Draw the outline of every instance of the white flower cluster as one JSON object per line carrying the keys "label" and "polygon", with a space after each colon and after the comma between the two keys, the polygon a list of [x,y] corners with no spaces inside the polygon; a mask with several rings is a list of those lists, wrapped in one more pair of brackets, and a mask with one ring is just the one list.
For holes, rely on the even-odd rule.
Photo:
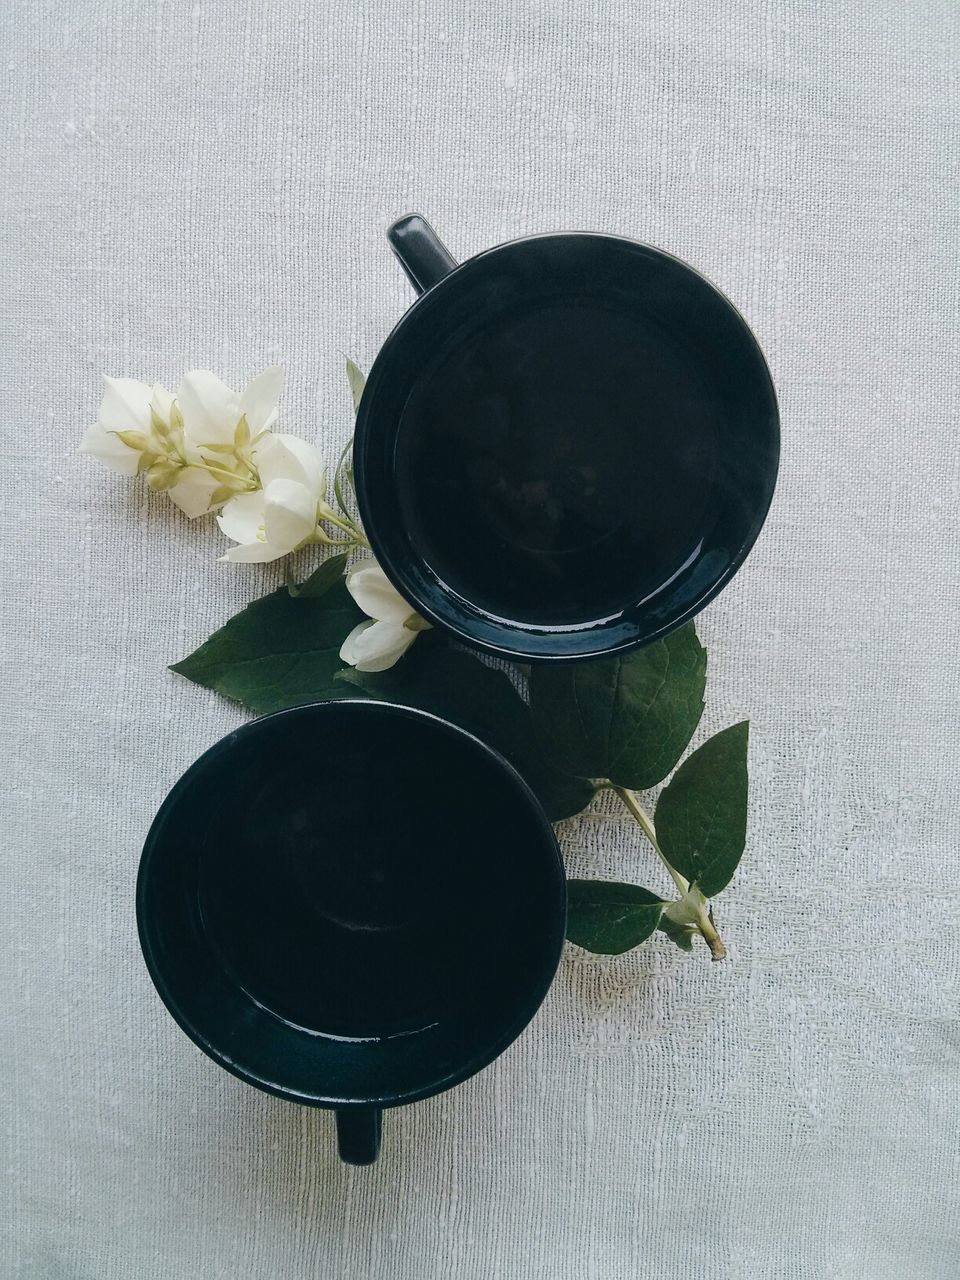
{"label": "white flower cluster", "polygon": [[197,370],[186,373],[175,396],[163,388],[128,379],[107,378],[98,420],[86,433],[80,449],[125,475],[144,472],[150,488],[165,491],[191,519],[222,507],[217,523],[236,544],[223,559],[259,563],[277,559],[310,542],[331,542],[320,521],[342,522],[326,501],[326,476],[322,458],[316,448],[293,436],[272,432],[283,382],[283,369],[273,365],[253,379],[242,393],[235,392],[209,371]]}
{"label": "white flower cluster", "polygon": [[[241,393],[234,391],[208,370],[195,370],[185,374],[175,395],[162,387],[128,379],[107,377],[97,422],[86,431],[80,450],[126,476],[144,473],[150,489],[165,491],[190,519],[215,511],[220,528],[235,544],[220,559],[238,562],[273,561],[314,542],[338,547],[367,546],[358,524],[344,512],[338,514],[327,500],[327,472],[318,449],[297,437],[273,431],[285,374],[274,365],[256,376]],[[344,642],[340,658],[360,670],[379,671],[393,665],[427,624],[396,591],[374,559],[359,562],[347,576],[347,588],[370,620],[359,624]],[[360,372],[348,366],[356,401]],[[323,524],[333,524],[345,537],[330,536]]]}

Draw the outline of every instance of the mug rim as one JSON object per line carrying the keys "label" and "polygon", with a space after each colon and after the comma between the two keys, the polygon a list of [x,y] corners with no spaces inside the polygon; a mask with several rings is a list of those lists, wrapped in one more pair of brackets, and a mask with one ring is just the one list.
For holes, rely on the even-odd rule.
{"label": "mug rim", "polygon": [[[267,1093],[301,1105],[337,1110],[385,1109],[419,1101],[455,1087],[487,1067],[517,1039],[538,1012],[556,976],[565,939],[567,912],[567,878],[556,833],[531,787],[508,759],[499,751],[468,730],[442,716],[409,705],[368,698],[347,697],[294,705],[257,717],[218,739],[191,763],[166,794],[149,827],[140,856],[135,893],[135,910],[139,943],[149,976],[164,1006],[180,1028],[207,1057],[241,1081]],[[527,803],[531,817],[544,838],[544,849],[551,849],[550,868],[555,874],[556,909],[552,928],[544,931],[543,964],[538,968],[536,982],[530,981],[517,1013],[466,1064],[417,1089],[383,1095],[340,1097],[318,1093],[307,1094],[273,1080],[266,1080],[221,1050],[181,1008],[156,954],[150,934],[149,874],[159,849],[164,822],[185,791],[210,765],[231,751],[238,740],[255,736],[266,722],[290,719],[325,708],[370,707],[401,719],[431,722],[446,734],[468,740]],[[262,1006],[289,1029],[315,1040],[330,1038],[292,1023]]]}
{"label": "mug rim", "polygon": [[[656,641],[689,621],[713,600],[741,568],[760,535],[773,501],[779,469],[781,438],[779,404],[769,364],[757,338],[742,312],[727,294],[690,263],[664,249],[630,237],[600,231],[574,230],[538,232],[501,242],[464,259],[413,300],[390,330],[371,366],[357,412],[353,442],[354,484],[365,532],[374,555],[395,588],[424,618],[469,646],[494,656],[520,662],[566,663],[615,656]],[[500,618],[494,620],[499,639],[491,640],[478,635],[456,617],[425,600],[404,568],[404,556],[392,553],[399,540],[383,537],[375,519],[367,518],[376,505],[371,499],[364,465],[357,466],[371,432],[371,408],[376,388],[407,323],[423,302],[433,302],[442,291],[454,288],[468,274],[485,266],[491,258],[519,246],[547,242],[600,242],[612,249],[637,249],[687,274],[719,299],[756,359],[758,383],[771,408],[767,437],[772,445],[772,476],[763,500],[751,509],[751,526],[720,573],[683,610],[665,622],[615,642],[604,642],[605,630],[592,624],[552,628],[527,627]],[[558,648],[539,648],[521,643],[523,636],[558,637]],[[571,644],[574,637],[580,638],[580,646]],[[597,643],[587,643],[592,632]]]}

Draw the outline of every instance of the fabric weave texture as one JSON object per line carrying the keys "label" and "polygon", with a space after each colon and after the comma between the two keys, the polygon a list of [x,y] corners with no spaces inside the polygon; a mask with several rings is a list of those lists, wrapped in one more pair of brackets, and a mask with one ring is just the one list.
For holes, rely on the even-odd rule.
{"label": "fabric weave texture", "polygon": [[[0,1275],[34,1280],[307,1280],[447,1280],[950,1280],[959,1273],[960,929],[956,827],[960,445],[957,438],[960,8],[954,0],[500,1],[252,1],[8,0],[0,12],[5,250],[0,270],[3,364],[0,709],[4,732],[0,966],[0,1099],[3,1139]],[[419,210],[459,259],[524,233],[582,229],[623,234],[672,251],[702,271],[742,309],[769,359],[782,409],[781,481],[765,529],[739,577],[698,619],[709,654],[708,706],[697,740],[742,717],[751,719],[749,845],[737,878],[716,905],[730,959],[684,956],[662,937],[616,960],[569,949],[538,1019],[496,1065],[454,1091],[387,1117],[381,1162],[367,1170],[337,1164],[331,1117],[261,1095],[216,1068],[180,1032],[155,995],[138,949],[132,897],[142,839],[167,790],[197,754],[246,718],[241,710],[166,670],[245,603],[278,582],[277,569],[218,564],[225,544],[213,520],[191,524],[168,503],[76,453],[107,373],[176,385],[185,369],[210,368],[237,387],[275,360],[288,369],[280,425],[321,445],[331,463],[352,425],[344,355],[366,368],[413,296],[383,237],[390,220]],[[669,887],[636,828],[608,797],[561,830],[570,872]]]}

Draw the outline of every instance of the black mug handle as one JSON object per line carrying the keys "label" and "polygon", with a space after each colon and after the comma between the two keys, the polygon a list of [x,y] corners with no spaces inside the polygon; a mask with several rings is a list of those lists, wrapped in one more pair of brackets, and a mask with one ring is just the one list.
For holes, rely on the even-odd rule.
{"label": "black mug handle", "polygon": [[344,1162],[355,1165],[368,1165],[375,1161],[379,1153],[382,1130],[382,1111],[377,1108],[336,1111],[336,1120],[339,1155]]}
{"label": "black mug handle", "polygon": [[387,237],[392,249],[417,293],[423,293],[454,269],[458,264],[442,243],[429,223],[419,214],[408,214],[392,224],[387,231]]}

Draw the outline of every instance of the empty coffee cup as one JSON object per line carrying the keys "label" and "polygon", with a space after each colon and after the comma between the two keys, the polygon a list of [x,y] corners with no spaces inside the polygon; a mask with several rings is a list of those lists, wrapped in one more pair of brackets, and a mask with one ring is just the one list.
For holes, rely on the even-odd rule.
{"label": "empty coffee cup", "polygon": [[565,931],[566,883],[553,829],[527,785],[504,758],[456,725],[418,710],[358,699],[291,708],[248,723],[204,753],[173,787],[145,839],[137,890],[137,916],[144,957],[157,990],[179,1025],[212,1060],[250,1084],[290,1101],[335,1110],[342,1158],[368,1164],[378,1155],[382,1111],[450,1089],[488,1064],[518,1036],[538,1008],[555,974]]}
{"label": "empty coffee cup", "polygon": [[731,579],[754,544],[772,500],[779,458],[779,418],[772,381],[757,341],[733,304],[692,267],[663,251],[624,237],[587,232],[534,235],[495,246],[458,265],[420,215],[408,215],[389,228],[389,241],[420,296],[389,334],[370,370],[358,410],[353,460],[360,513],[374,553],[398,590],[428,620],[475,648],[524,661],[571,660],[607,655],[650,642],[697,614]]}

